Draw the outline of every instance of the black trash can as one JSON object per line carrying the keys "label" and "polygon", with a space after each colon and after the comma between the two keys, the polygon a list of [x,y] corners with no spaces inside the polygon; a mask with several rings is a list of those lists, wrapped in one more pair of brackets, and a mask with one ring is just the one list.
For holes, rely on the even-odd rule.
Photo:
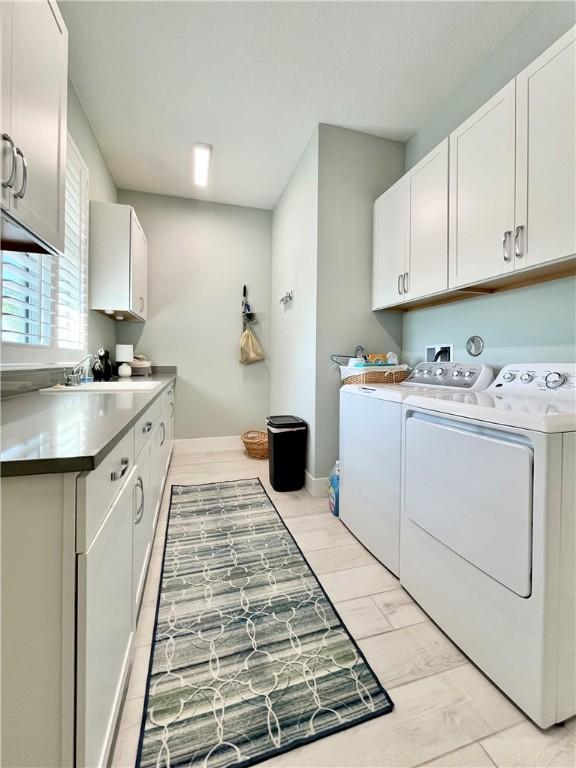
{"label": "black trash can", "polygon": [[280,415],[267,417],[269,456],[269,476],[271,484],[275,491],[283,492],[299,490],[305,485],[305,474],[308,426],[303,419],[290,415]]}

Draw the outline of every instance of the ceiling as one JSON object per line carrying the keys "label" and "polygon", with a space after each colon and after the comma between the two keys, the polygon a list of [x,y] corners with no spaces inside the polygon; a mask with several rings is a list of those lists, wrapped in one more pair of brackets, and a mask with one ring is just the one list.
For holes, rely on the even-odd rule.
{"label": "ceiling", "polygon": [[[327,123],[405,141],[538,4],[529,2],[115,2],[60,2],[70,35],[70,76],[118,187],[128,189],[272,209],[317,123]],[[214,145],[211,181],[204,191],[192,185],[192,145],[197,140]]]}

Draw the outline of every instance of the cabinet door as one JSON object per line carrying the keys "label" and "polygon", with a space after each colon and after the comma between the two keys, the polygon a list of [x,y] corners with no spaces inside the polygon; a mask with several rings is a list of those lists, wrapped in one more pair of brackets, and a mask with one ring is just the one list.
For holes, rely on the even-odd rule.
{"label": "cabinet door", "polygon": [[133,210],[131,214],[130,268],[130,293],[131,311],[143,320],[147,318],[147,242],[141,226]]}
{"label": "cabinet door", "polygon": [[24,160],[19,158],[18,171],[11,203],[12,214],[26,227],[55,249],[64,251],[64,197],[66,150],[67,101],[67,32],[56,6],[46,0],[14,3],[12,23],[11,100],[11,120],[10,133],[25,158],[28,173],[25,178]]}
{"label": "cabinet door", "polygon": [[517,77],[517,183],[516,206],[516,269],[574,255],[576,251],[576,32],[573,28]]}
{"label": "cabinet door", "polygon": [[514,269],[513,248],[515,178],[515,85],[512,81],[455,131],[450,136],[450,208],[449,283],[452,288],[508,273]]}
{"label": "cabinet door", "polygon": [[133,595],[134,617],[136,619],[144,584],[147,564],[152,543],[152,537],[155,512],[155,504],[151,494],[151,484],[150,464],[151,446],[149,442],[141,452],[136,469],[135,489],[133,502],[134,512],[133,517],[134,525],[132,555],[133,567]]}
{"label": "cabinet door", "polygon": [[101,528],[86,553],[78,555],[77,738],[77,765],[83,767],[105,766],[120,703],[130,653],[133,630],[132,599],[132,559],[133,503],[136,474],[133,470],[111,508]]}
{"label": "cabinet door", "polygon": [[408,261],[406,269],[408,273],[406,299],[413,299],[445,290],[448,285],[448,138],[425,157],[409,174],[409,195],[410,213],[409,248]]}
{"label": "cabinet door", "polygon": [[373,310],[402,303],[404,299],[404,277],[406,257],[408,202],[406,178],[403,178],[376,200],[374,207],[373,266]]}
{"label": "cabinet door", "polygon": [[[14,3],[2,2],[0,6],[0,111],[1,123],[0,132],[11,137],[11,63],[12,41],[12,22]],[[0,195],[1,204],[4,209],[9,209],[11,201],[11,188],[3,185],[11,180],[15,160],[12,147],[9,139],[2,139],[0,150],[1,154],[0,158],[1,162],[0,174],[1,178]]]}

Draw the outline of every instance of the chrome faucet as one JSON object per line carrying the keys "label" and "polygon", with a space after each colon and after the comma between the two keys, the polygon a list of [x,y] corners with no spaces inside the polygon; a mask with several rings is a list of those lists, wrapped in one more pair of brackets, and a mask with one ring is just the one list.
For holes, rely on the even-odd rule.
{"label": "chrome faucet", "polygon": [[82,368],[84,363],[89,360],[97,360],[99,356],[92,354],[88,354],[78,363],[74,366],[70,375],[65,369],[64,374],[64,382],[65,386],[77,386],[81,384],[81,376],[80,372]]}

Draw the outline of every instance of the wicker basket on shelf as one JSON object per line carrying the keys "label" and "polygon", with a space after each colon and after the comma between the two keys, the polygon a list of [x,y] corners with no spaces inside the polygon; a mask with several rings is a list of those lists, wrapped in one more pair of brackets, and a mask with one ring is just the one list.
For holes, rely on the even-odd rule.
{"label": "wicker basket on shelf", "polygon": [[362,369],[358,369],[358,373],[345,376],[342,380],[341,384],[399,384],[407,378],[409,372],[407,369],[397,370],[369,370],[362,372]]}
{"label": "wicker basket on shelf", "polygon": [[241,435],[241,438],[247,453],[251,458],[260,459],[264,459],[268,458],[268,436],[266,431],[258,430],[248,430]]}

